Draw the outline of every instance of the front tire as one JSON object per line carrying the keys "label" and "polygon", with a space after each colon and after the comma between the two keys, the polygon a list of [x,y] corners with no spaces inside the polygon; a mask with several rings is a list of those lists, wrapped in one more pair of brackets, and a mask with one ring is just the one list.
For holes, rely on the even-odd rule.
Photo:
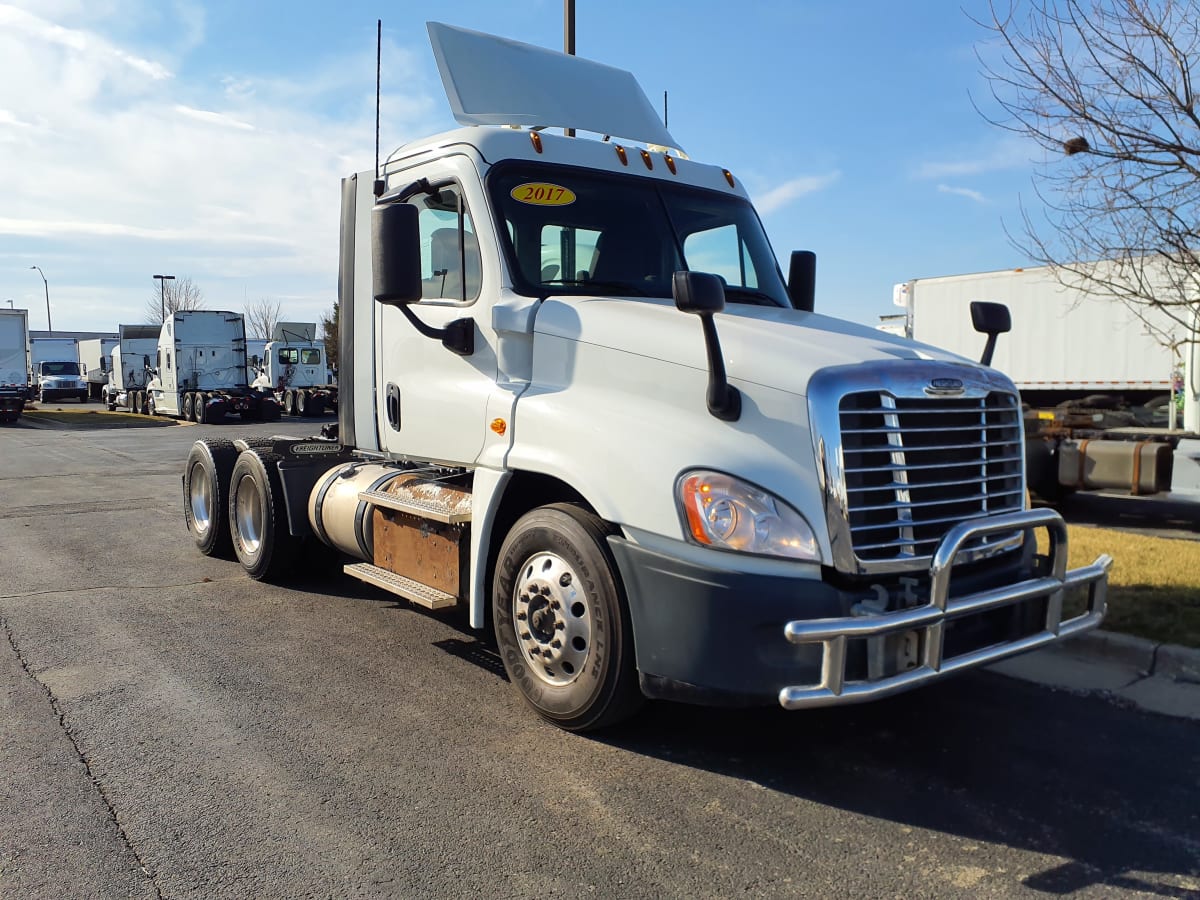
{"label": "front tire", "polygon": [[238,453],[231,440],[197,440],[189,453],[183,478],[184,508],[187,526],[201,552],[207,556],[230,557],[232,548],[228,511],[228,495],[232,473]]}
{"label": "front tire", "polygon": [[632,715],[643,701],[637,683],[631,623],[617,568],[606,541],[608,530],[600,518],[574,504],[556,504],[532,510],[519,520],[506,537],[498,556],[493,591],[493,619],[498,646],[506,671],[528,704],[544,719],[569,731],[587,731],[609,726]]}
{"label": "front tire", "polygon": [[234,551],[246,572],[255,580],[276,581],[294,573],[295,560],[301,541],[289,532],[282,485],[276,464],[282,457],[268,450],[251,448],[241,452],[231,473],[228,513]]}

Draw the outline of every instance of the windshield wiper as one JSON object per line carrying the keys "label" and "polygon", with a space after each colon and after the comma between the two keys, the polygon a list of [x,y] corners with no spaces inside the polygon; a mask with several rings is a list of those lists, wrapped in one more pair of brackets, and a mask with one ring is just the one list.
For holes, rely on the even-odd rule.
{"label": "windshield wiper", "polygon": [[724,291],[730,302],[743,303],[780,308],[780,304],[774,297],[767,293],[757,289],[742,286],[726,285]]}
{"label": "windshield wiper", "polygon": [[645,290],[627,282],[586,279],[543,279],[538,283],[547,285],[554,284],[592,288],[615,291],[636,296],[650,296]]}

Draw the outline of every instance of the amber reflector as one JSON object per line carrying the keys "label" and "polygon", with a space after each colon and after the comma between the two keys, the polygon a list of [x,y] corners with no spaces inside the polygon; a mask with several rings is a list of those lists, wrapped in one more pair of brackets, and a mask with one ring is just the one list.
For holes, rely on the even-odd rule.
{"label": "amber reflector", "polygon": [[617,156],[623,165],[628,165],[628,158],[625,149],[619,145],[614,145]]}
{"label": "amber reflector", "polygon": [[723,173],[730,187],[735,187],[735,183],[734,178],[732,174],[729,170],[725,169]]}
{"label": "amber reflector", "polygon": [[506,421],[500,418],[496,418],[491,423],[490,427],[497,435],[504,435],[506,431],[507,427]]}
{"label": "amber reflector", "polygon": [[669,154],[665,156],[665,161],[667,166],[669,170],[672,174],[676,174],[676,166],[675,161]]}
{"label": "amber reflector", "polygon": [[644,149],[640,151],[643,160],[647,168],[653,170],[653,163],[652,158],[649,152]]}
{"label": "amber reflector", "polygon": [[542,143],[540,136],[537,132],[530,132],[530,136],[531,142],[536,152],[540,154],[543,150]]}

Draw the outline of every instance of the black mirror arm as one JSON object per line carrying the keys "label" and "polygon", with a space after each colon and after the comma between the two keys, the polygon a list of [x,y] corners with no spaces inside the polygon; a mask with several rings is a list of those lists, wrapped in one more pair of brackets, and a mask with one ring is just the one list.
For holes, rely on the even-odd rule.
{"label": "black mirror arm", "polygon": [[441,340],[446,348],[461,356],[471,356],[474,351],[474,323],[472,319],[458,319],[448,323],[446,327],[441,329],[431,326],[417,318],[406,303],[395,305],[423,336]]}
{"label": "black mirror arm", "polygon": [[700,314],[708,359],[709,381],[706,398],[709,412],[715,417],[724,421],[736,421],[740,418],[741,408],[741,396],[739,391],[728,383],[718,336],[712,314]]}
{"label": "black mirror arm", "polygon": [[991,365],[994,352],[997,340],[997,333],[989,333],[987,339],[980,363],[986,367]]}

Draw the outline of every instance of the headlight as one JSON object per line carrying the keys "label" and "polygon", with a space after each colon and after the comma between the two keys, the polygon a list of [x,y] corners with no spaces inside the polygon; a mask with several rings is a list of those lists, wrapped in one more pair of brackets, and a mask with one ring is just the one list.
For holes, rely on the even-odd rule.
{"label": "headlight", "polygon": [[696,543],[717,548],[749,553],[819,561],[819,552],[813,530],[802,516],[782,501],[758,487],[728,475],[710,471],[696,471],[685,474],[678,483],[677,499],[683,513],[689,535]]}

